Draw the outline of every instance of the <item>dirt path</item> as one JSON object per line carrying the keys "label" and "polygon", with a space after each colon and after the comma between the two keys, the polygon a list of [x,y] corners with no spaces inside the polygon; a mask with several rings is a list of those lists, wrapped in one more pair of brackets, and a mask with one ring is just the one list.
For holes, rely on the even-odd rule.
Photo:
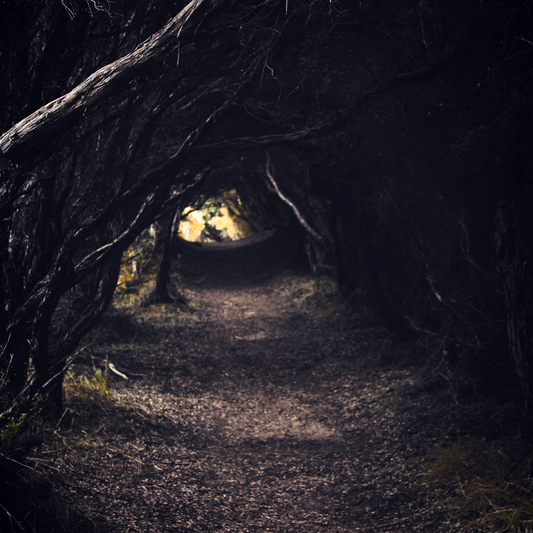
{"label": "dirt path", "polygon": [[[429,413],[424,392],[415,388],[414,371],[392,366],[386,359],[396,356],[384,332],[363,315],[347,315],[333,297],[311,307],[313,296],[309,277],[284,271],[287,257],[280,253],[275,260],[265,250],[268,244],[255,249],[249,259],[242,250],[228,260],[219,255],[188,257],[185,281],[196,312],[181,312],[168,305],[127,319],[119,315],[108,335],[91,353],[98,363],[107,357],[129,380],[113,375],[113,401],[87,408],[87,403],[71,401],[70,425],[58,433],[63,474],[70,481],[63,493],[90,520],[82,527],[100,532],[337,532],[456,531],[431,509],[420,486],[420,468],[414,460],[426,449],[454,432],[454,405],[451,398]],[[439,420],[433,430],[430,417]]]}

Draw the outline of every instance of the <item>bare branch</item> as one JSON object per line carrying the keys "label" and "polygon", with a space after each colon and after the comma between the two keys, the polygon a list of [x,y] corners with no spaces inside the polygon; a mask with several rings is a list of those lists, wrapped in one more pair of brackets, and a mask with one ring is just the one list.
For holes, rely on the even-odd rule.
{"label": "bare branch", "polygon": [[[68,121],[78,116],[89,107],[116,91],[121,91],[128,87],[128,82],[138,76],[156,61],[178,46],[179,39],[183,31],[191,27],[191,24],[187,25],[193,15],[208,0],[192,0],[177,16],[170,20],[164,28],[154,34],[129,54],[100,69],[67,94],[47,104],[19,122],[0,137],[0,152],[4,157],[9,158],[26,151],[55,132]],[[225,0],[215,0],[210,7],[212,9],[222,4]],[[208,8],[203,14],[207,14]]]}
{"label": "bare branch", "polygon": [[301,225],[305,228],[308,233],[314,237],[318,241],[320,242],[324,239],[316,232],[311,227],[304,218],[294,203],[283,194],[280,190],[274,178],[271,170],[271,166],[270,157],[267,155],[266,174],[267,176],[281,200],[282,200],[292,209]]}

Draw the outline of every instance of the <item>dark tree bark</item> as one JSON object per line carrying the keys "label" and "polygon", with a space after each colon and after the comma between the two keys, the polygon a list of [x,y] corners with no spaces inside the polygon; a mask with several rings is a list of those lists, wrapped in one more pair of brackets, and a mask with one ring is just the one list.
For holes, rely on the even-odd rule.
{"label": "dark tree bark", "polygon": [[511,206],[503,205],[498,209],[496,221],[496,249],[498,257],[498,267],[504,291],[506,311],[506,322],[510,351],[513,357],[517,376],[524,394],[524,406],[527,420],[531,414],[533,406],[533,302],[531,289],[533,281],[532,270],[530,265],[531,253],[527,252]]}
{"label": "dark tree bark", "polygon": [[179,206],[173,213],[171,212],[165,219],[161,229],[162,238],[159,247],[160,260],[156,280],[156,287],[155,291],[157,301],[161,303],[172,303],[176,299],[169,293],[171,267],[175,249],[175,245],[181,212]]}
{"label": "dark tree bark", "polygon": [[168,22],[164,28],[154,34],[131,53],[101,68],[67,94],[47,104],[19,122],[0,137],[0,152],[5,159],[17,158],[54,138],[57,131],[69,124],[85,111],[113,94],[127,90],[131,81],[144,74],[157,62],[169,53],[177,50],[180,37],[182,38],[212,10],[223,6],[223,0],[192,0],[181,12]]}
{"label": "dark tree bark", "polygon": [[[459,359],[493,350],[507,312],[510,347],[525,394],[530,399],[531,275],[523,263],[530,264],[531,248],[524,236],[531,226],[510,210],[521,187],[514,182],[497,216],[498,256],[494,255],[493,229],[503,160],[508,167],[526,154],[525,145],[507,139],[531,118],[531,56],[531,10],[526,2],[498,3],[456,0],[445,3],[329,2],[233,2],[221,0],[194,0],[159,31],[159,5],[147,2],[130,11],[116,30],[87,17],[65,29],[65,16],[54,3],[29,4],[33,30],[32,53],[7,53],[0,100],[7,131],[0,139],[3,180],[0,191],[0,256],[2,263],[0,315],[6,331],[0,331],[1,369],[8,374],[12,395],[28,397],[61,369],[68,352],[107,299],[97,286],[111,287],[117,257],[147,225],[180,202],[171,194],[185,195],[192,176],[208,165],[215,168],[211,181],[186,199],[220,189],[230,172],[242,173],[256,189],[255,176],[264,176],[266,151],[283,154],[268,171],[270,185],[305,230],[313,246],[310,256],[317,265],[341,263],[342,285],[350,296],[362,295],[392,329],[414,332],[436,353],[445,344],[458,347]],[[80,301],[80,318],[63,320],[61,304],[71,297]],[[163,253],[159,283],[162,298],[168,298],[168,257]],[[22,382],[29,358],[38,357],[38,374]],[[495,262],[499,268],[505,299],[496,285]],[[526,178],[530,167],[518,165],[512,171]],[[57,361],[50,355],[59,344],[65,347]],[[74,42],[77,28],[91,39]],[[65,54],[53,62],[65,42]],[[10,43],[2,37],[2,54]]]}

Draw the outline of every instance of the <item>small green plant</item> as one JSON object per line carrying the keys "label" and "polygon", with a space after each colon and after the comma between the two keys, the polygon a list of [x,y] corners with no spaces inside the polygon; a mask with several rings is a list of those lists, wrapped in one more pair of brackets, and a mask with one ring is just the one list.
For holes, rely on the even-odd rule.
{"label": "small green plant", "polygon": [[107,365],[107,360],[104,372],[93,364],[91,376],[81,375],[76,375],[73,371],[69,371],[65,377],[64,384],[64,390],[67,401],[76,398],[86,401],[107,402],[111,401],[111,393]]}
{"label": "small green plant", "polygon": [[19,418],[12,420],[1,430],[0,435],[0,441],[5,441],[13,438],[20,434],[23,428],[27,415],[26,413],[22,413]]}
{"label": "small green plant", "polygon": [[521,469],[516,468],[516,460],[498,446],[474,441],[455,444],[446,448],[438,448],[425,464],[426,470],[424,484],[429,488],[444,490],[450,497],[446,504],[450,505],[457,517],[468,520],[475,527],[495,528],[499,531],[510,531],[517,532],[530,531],[533,526],[533,494],[531,490],[531,481],[528,477],[529,467],[526,463],[521,464]]}

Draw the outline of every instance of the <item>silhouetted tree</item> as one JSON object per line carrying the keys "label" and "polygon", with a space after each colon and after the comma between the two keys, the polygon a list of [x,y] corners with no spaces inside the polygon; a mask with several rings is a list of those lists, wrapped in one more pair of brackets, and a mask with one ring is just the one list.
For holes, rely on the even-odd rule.
{"label": "silhouetted tree", "polygon": [[[59,388],[62,370],[79,341],[109,303],[121,253],[143,229],[159,217],[167,245],[172,236],[172,213],[209,191],[222,190],[231,169],[243,169],[250,188],[277,194],[308,236],[311,262],[336,274],[345,294],[364,298],[389,328],[405,339],[417,339],[449,364],[472,364],[479,375],[489,367],[513,365],[529,410],[532,396],[531,297],[532,291],[530,230],[531,118],[532,13],[528,2],[515,0],[507,3],[467,1],[429,2],[324,0],[251,2],[195,0],[129,7],[125,5],[22,3],[7,0],[2,36],[2,184],[0,206],[2,276],[0,317],[6,329],[0,338],[6,407],[19,405],[53,383]],[[168,256],[163,256],[160,278],[161,297],[165,297]],[[34,362],[34,376],[27,377],[29,358]]]}

